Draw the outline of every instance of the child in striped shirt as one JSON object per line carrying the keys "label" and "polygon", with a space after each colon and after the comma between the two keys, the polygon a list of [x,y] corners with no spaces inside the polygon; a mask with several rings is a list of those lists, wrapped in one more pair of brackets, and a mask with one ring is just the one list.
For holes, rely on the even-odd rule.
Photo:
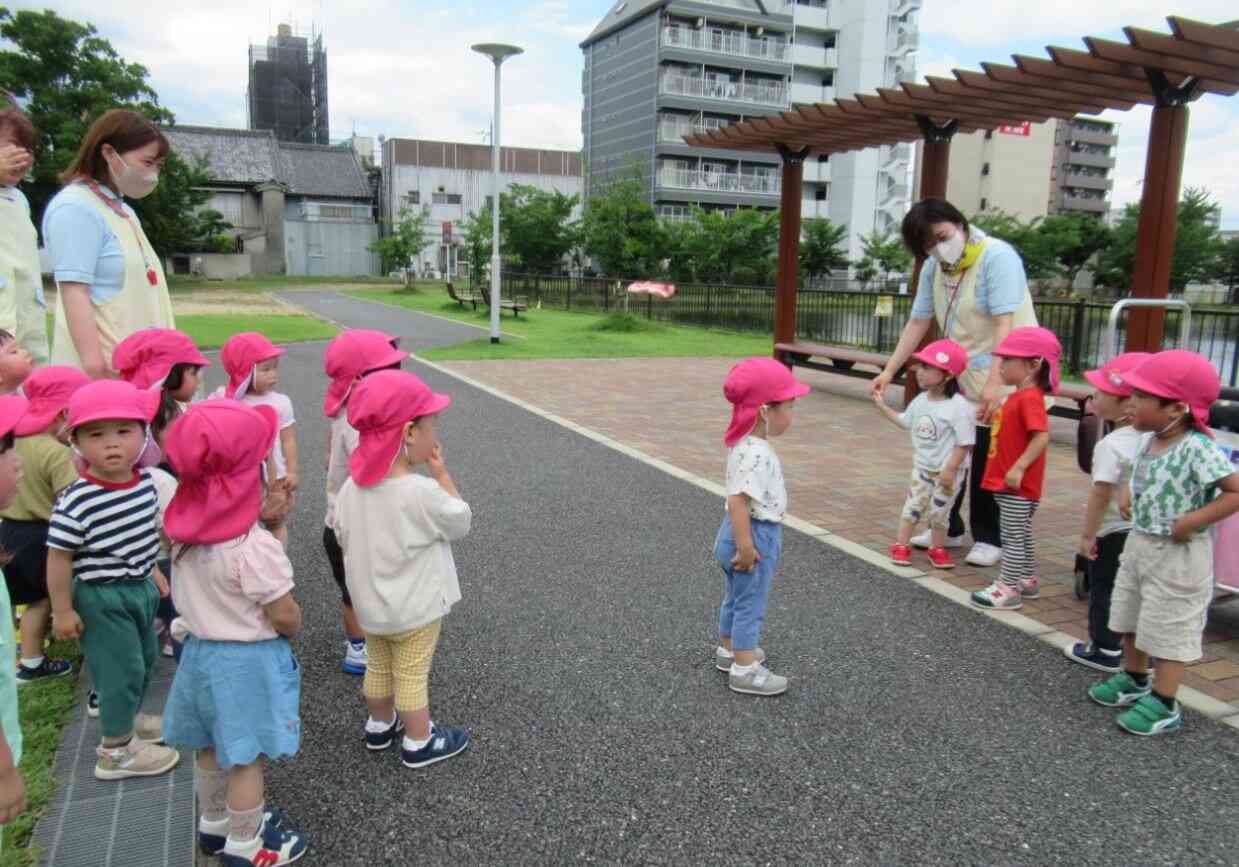
{"label": "child in striped shirt", "polygon": [[117,380],[100,380],[78,389],[69,400],[67,427],[82,477],[67,487],[52,511],[48,535],[48,588],[57,638],[80,637],[98,697],[102,740],[94,773],[98,780],[114,780],[162,774],[178,764],[179,752],[157,744],[163,720],[139,712],[160,652],[152,625],[160,597],[169,591],[156,565],[160,542],[156,522],[158,500],[149,470],[138,466],[149,440],[151,421],[159,407],[160,395]]}

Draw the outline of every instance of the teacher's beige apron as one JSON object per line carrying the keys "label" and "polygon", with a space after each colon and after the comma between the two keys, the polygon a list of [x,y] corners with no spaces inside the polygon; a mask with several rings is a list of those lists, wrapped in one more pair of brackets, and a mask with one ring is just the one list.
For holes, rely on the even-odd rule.
{"label": "teacher's beige apron", "polygon": [[46,364],[49,356],[45,306],[43,300],[41,270],[38,251],[38,237],[26,204],[20,195],[0,189],[0,326],[14,335],[19,344],[31,354],[35,365]]}
{"label": "teacher's beige apron", "polygon": [[[137,219],[123,217],[114,211],[85,184],[75,183],[66,187],[61,193],[97,211],[118,240],[124,258],[124,280],[121,290],[112,298],[102,303],[92,302],[103,356],[110,366],[114,347],[132,333],[145,328],[174,328],[175,324],[166,279],[158,256],[151,246]],[[62,295],[58,293],[52,354],[53,363],[81,367],[81,362],[68,330]],[[155,276],[154,285],[148,277],[148,266]]]}
{"label": "teacher's beige apron", "polygon": [[[970,401],[978,404],[993,361],[992,351],[995,347],[995,318],[976,307],[976,288],[985,258],[991,249],[991,240],[984,237],[982,251],[975,263],[964,272],[957,287],[953,289],[941,267],[936,269],[933,288],[935,313],[941,335],[960,344],[968,354],[969,366],[959,378],[962,393]],[[1024,299],[1013,315],[1012,328],[1038,325],[1030,293],[1025,292]],[[1011,392],[1012,388],[1004,388],[1004,394]]]}

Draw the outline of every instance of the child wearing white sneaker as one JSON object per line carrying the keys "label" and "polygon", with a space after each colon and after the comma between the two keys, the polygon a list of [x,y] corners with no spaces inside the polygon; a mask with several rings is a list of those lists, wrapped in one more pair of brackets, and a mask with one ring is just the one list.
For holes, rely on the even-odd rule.
{"label": "child wearing white sneaker", "polygon": [[913,356],[918,384],[922,390],[901,414],[886,405],[882,392],[874,390],[873,398],[879,410],[892,422],[910,432],[915,458],[909,487],[902,512],[897,539],[890,549],[889,558],[895,565],[911,566],[911,539],[914,528],[922,518],[927,519],[932,539],[927,555],[935,569],[952,569],[954,564],[945,548],[950,512],[957,492],[966,481],[966,461],[975,442],[975,412],[960,392],[956,379],[968,366],[967,350],[954,341],[943,339],[931,343]]}
{"label": "child wearing white sneaker", "polygon": [[[363,685],[369,716],[363,731],[366,747],[374,751],[388,748],[403,731],[401,758],[406,767],[419,768],[456,756],[470,744],[468,731],[431,722],[428,692],[429,673],[444,616],[462,598],[450,544],[469,533],[472,515],[445,466],[436,431],[436,416],[450,405],[450,396],[433,393],[417,376],[396,369],[371,373],[356,386],[348,404],[348,421],[359,433],[359,443],[349,460],[350,476],[336,495],[334,525],[344,552],[348,585],[357,617],[367,636],[368,662]],[[424,463],[431,477],[414,472]]]}
{"label": "child wearing white sneaker", "polygon": [[772,582],[782,551],[782,521],[787,508],[787,495],[780,462],[768,440],[783,434],[790,427],[795,399],[808,393],[809,387],[795,379],[786,366],[771,358],[749,358],[732,367],[722,390],[734,409],[723,440],[728,449],[725,514],[713,547],[714,557],[724,572],[725,584],[718,625],[719,644],[715,652],[716,668],[729,673],[728,686],[734,692],[771,697],[787,691],[788,678],[771,673],[764,665],[765,654],[758,644]]}
{"label": "child wearing white sneaker", "polygon": [[1002,545],[1002,565],[999,579],[971,595],[971,603],[979,607],[996,610],[1014,610],[1022,607],[1022,599],[1040,596],[1031,529],[1032,519],[1041,498],[1050,432],[1045,398],[1058,390],[1061,345],[1054,333],[1042,327],[1030,326],[1013,329],[993,351],[1000,360],[1000,373],[1004,384],[1016,387],[995,413],[982,488],[993,492],[999,507]]}
{"label": "child wearing white sneaker", "polygon": [[262,498],[261,468],[279,433],[278,413],[270,406],[253,407],[233,400],[216,399],[199,402],[175,420],[165,433],[165,449],[180,481],[164,518],[165,531],[173,543],[177,580],[172,588],[179,617],[172,628],[184,645],[163,718],[166,741],[196,750],[196,794],[201,813],[198,826],[200,848],[227,867],[275,867],[298,859],[307,848],[303,836],[281,828],[282,816],[264,805],[264,761],[297,754],[300,743],[300,670],[288,640],[301,629],[301,610],[294,599],[292,567],[281,544],[258,522]]}

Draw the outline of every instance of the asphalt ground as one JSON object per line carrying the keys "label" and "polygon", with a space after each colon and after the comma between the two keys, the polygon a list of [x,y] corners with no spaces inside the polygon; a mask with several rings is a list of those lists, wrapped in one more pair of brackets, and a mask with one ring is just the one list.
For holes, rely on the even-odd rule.
{"label": "asphalt ground", "polygon": [[[322,343],[292,347],[281,367],[282,387],[297,406],[303,487],[291,525],[291,549],[306,626],[296,645],[303,670],[303,752],[268,771],[269,795],[310,838],[308,861],[329,865],[605,863],[1235,864],[1239,856],[1239,736],[1190,711],[1181,734],[1147,740],[1124,734],[1084,691],[1097,678],[1040,642],[790,530],[762,638],[772,670],[792,678],[789,693],[771,700],[732,694],[712,661],[722,574],[709,556],[723,505],[712,495],[416,362],[405,366],[455,399],[440,421],[447,463],[474,514],[473,532],[454,547],[464,598],[447,618],[431,678],[431,710],[437,722],[470,727],[474,743],[463,756],[420,771],[404,769],[395,750],[373,754],[363,748],[360,679],[342,674],[338,595],[320,546],[323,509]],[[342,322],[400,333],[411,350],[460,339],[460,326],[410,312],[331,296],[298,293],[290,299]]]}

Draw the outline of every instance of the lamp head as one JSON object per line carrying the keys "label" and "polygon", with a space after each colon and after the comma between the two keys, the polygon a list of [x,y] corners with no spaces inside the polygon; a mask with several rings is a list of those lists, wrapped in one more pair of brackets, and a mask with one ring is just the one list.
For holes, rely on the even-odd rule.
{"label": "lamp head", "polygon": [[500,64],[509,57],[523,53],[523,49],[513,45],[494,43],[484,43],[471,46],[474,51],[487,56],[491,58],[496,65]]}

